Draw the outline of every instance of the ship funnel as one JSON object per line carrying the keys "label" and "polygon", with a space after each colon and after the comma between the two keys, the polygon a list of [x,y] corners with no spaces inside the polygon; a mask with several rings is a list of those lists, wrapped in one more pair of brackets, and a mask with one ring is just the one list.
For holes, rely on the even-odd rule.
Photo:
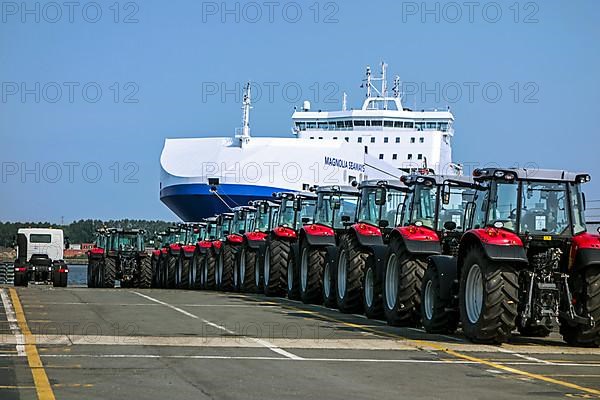
{"label": "ship funnel", "polygon": [[311,105],[310,101],[307,100],[303,102],[303,110],[306,111],[310,111],[311,107]]}

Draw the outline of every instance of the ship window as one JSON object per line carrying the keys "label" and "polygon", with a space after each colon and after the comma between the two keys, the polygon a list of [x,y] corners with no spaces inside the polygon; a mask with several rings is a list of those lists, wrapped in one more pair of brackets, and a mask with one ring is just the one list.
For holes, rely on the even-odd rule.
{"label": "ship window", "polygon": [[364,146],[365,152],[365,154],[368,154],[368,146]]}
{"label": "ship window", "polygon": [[382,160],[384,159],[384,154],[379,154],[379,159]]}
{"label": "ship window", "polygon": [[339,130],[340,129],[344,128],[344,121],[338,121],[336,122],[336,126]]}
{"label": "ship window", "polygon": [[355,120],[354,122],[354,126],[365,126],[365,121],[363,120]]}
{"label": "ship window", "polygon": [[370,141],[371,143],[375,143],[375,137],[371,137]]}
{"label": "ship window", "polygon": [[384,137],[384,143],[388,143],[389,140],[388,137]]}
{"label": "ship window", "polygon": [[419,140],[420,143],[424,143],[424,137],[420,137]]}
{"label": "ship window", "polygon": [[427,129],[436,129],[437,123],[435,122],[427,122]]}
{"label": "ship window", "polygon": [[444,122],[440,122],[439,124],[438,122],[438,130],[446,132],[448,128],[448,123]]}
{"label": "ship window", "polygon": [[348,142],[349,142],[349,137],[345,137],[345,141]]}
{"label": "ship window", "polygon": [[329,124],[329,128],[330,130],[334,130],[336,127],[336,122],[334,121],[330,121]]}
{"label": "ship window", "polygon": [[382,126],[383,122],[384,121],[378,120],[374,120],[372,121],[371,122],[371,126]]}
{"label": "ship window", "polygon": [[412,128],[410,129],[414,128],[414,123],[412,122],[405,122],[404,125],[405,128]]}
{"label": "ship window", "polygon": [[299,123],[296,123],[297,128],[302,131],[304,131],[306,128],[306,123],[302,122],[297,122]]}
{"label": "ship window", "polygon": [[398,128],[402,128],[403,126],[403,122],[401,121],[394,121],[394,127]]}
{"label": "ship window", "polygon": [[400,143],[400,137],[396,137],[395,140],[396,143]]}
{"label": "ship window", "polygon": [[397,160],[397,154],[393,154],[392,157],[393,160]]}
{"label": "ship window", "polygon": [[333,137],[333,140],[338,140],[338,137]]}
{"label": "ship window", "polygon": [[424,127],[425,122],[416,122],[415,124],[415,128],[420,131],[422,131]]}
{"label": "ship window", "polygon": [[316,123],[314,122],[307,122],[306,125],[307,129],[315,129],[316,127]]}
{"label": "ship window", "polygon": [[370,120],[366,120],[365,122],[366,126],[371,126],[371,121]]}
{"label": "ship window", "polygon": [[384,121],[384,127],[392,127],[394,126],[394,122],[392,121],[386,121],[388,120]]}
{"label": "ship window", "polygon": [[318,122],[318,128],[321,129],[327,130],[328,128],[328,123],[326,122]]}
{"label": "ship window", "polygon": [[408,160],[412,160],[412,154],[408,154],[407,158]]}
{"label": "ship window", "polygon": [[344,121],[344,123],[345,127],[349,128],[352,127],[352,121],[350,120],[346,120],[348,121]]}
{"label": "ship window", "polygon": [[422,160],[423,159],[423,155],[422,154],[418,154],[418,158],[417,156],[418,160]]}
{"label": "ship window", "polygon": [[324,137],[319,137],[320,140],[324,139],[322,138]]}
{"label": "ship window", "polygon": [[415,137],[411,137],[410,142],[411,143],[415,143],[416,141]]}
{"label": "ship window", "polygon": [[310,139],[315,139],[314,135],[313,137],[310,137]]}

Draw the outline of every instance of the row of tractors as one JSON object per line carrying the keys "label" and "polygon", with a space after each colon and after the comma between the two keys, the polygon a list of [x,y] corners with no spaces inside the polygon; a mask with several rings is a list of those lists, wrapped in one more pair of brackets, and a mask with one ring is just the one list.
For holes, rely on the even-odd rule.
{"label": "row of tractors", "polygon": [[472,177],[411,174],[397,181],[366,181],[347,187],[334,186],[318,187],[308,192],[275,193],[271,200],[259,200],[197,223],[178,225],[163,234],[161,244],[151,255],[151,287],[250,292],[282,297],[339,309],[345,313],[365,313],[368,318],[384,319],[393,326],[423,326],[429,333],[453,333],[460,325],[467,339],[480,343],[503,343],[516,331],[525,336],[545,337],[558,325],[564,341],[573,346],[599,346],[600,339],[600,236],[587,232],[584,218],[585,198],[580,186],[590,180],[590,175],[548,170],[504,169],[476,169]]}

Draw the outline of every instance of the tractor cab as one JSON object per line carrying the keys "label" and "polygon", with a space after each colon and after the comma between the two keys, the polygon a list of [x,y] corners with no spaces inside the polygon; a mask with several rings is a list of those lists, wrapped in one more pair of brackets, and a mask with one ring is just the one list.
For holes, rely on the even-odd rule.
{"label": "tractor cab", "polygon": [[287,229],[294,232],[294,237],[296,231],[303,225],[311,222],[314,216],[317,196],[312,193],[283,192],[285,193],[275,193],[274,197],[280,201],[280,205],[274,230],[277,231],[283,229]]}
{"label": "tractor cab", "polygon": [[216,240],[217,236],[217,225],[218,217],[214,216],[215,217],[210,217],[205,219],[206,229],[205,227],[204,235],[202,239],[206,241],[212,241]]}
{"label": "tractor cab", "polygon": [[359,197],[359,192],[354,186],[323,186],[316,188],[317,200],[314,220],[314,224],[322,225],[337,230],[344,230],[349,225],[355,222],[357,208]]}
{"label": "tractor cab", "polygon": [[257,200],[249,203],[249,205],[255,209],[254,216],[251,220],[251,223],[248,231],[265,233],[271,230],[276,221],[280,203],[267,200]]}
{"label": "tractor cab", "polygon": [[355,224],[359,233],[363,231],[368,235],[370,231],[377,232],[380,237],[382,233],[386,235],[390,233],[392,229],[400,224],[400,219],[401,211],[408,193],[411,190],[401,181],[382,181],[371,180],[364,181],[358,185],[360,196],[356,217],[357,224]]}
{"label": "tractor cab", "polygon": [[131,230],[117,228],[113,228],[108,231],[107,243],[108,241],[108,253],[112,255],[116,253],[119,254],[145,253],[144,231],[137,229],[129,229]]}

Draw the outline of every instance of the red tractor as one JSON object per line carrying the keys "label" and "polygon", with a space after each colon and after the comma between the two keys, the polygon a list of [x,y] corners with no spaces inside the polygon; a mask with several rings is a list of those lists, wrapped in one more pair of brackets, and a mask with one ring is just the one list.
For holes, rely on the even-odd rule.
{"label": "red tractor", "polygon": [[182,289],[196,288],[197,284],[199,285],[199,281],[197,279],[197,269],[191,268],[194,266],[193,261],[200,239],[204,234],[205,224],[201,223],[188,223],[183,226],[182,230],[180,255],[177,264],[175,280],[175,284],[177,288]]}
{"label": "red tractor", "polygon": [[299,272],[300,278],[300,298],[305,303],[320,303],[324,301],[325,305],[330,307],[335,306],[335,294],[333,290],[331,269],[336,257],[339,244],[342,236],[346,234],[349,226],[354,222],[359,194],[358,190],[352,186],[343,187],[337,186],[323,186],[315,188],[317,199],[314,220],[312,224],[304,225],[300,230]]}
{"label": "red tractor", "polygon": [[87,284],[88,288],[92,288],[99,287],[100,272],[101,266],[105,261],[105,252],[108,247],[108,237],[106,229],[98,229],[95,235],[94,246],[87,251],[88,262],[87,275]]}
{"label": "red tractor", "polygon": [[[408,175],[402,177],[402,181],[411,189],[401,213],[400,225],[389,234],[389,247],[386,255],[383,285],[383,305],[386,318],[389,325],[416,326],[421,322],[421,288],[429,256],[441,254],[454,255],[458,250],[458,244],[464,230],[464,213],[466,205],[472,200],[474,193],[474,185],[472,177],[456,176],[448,177],[436,175]],[[443,188],[448,188],[444,193]]]}
{"label": "red tractor", "polygon": [[546,336],[557,322],[564,340],[573,346],[598,347],[600,343],[600,236],[587,233],[584,217],[585,199],[580,186],[591,179],[589,175],[556,170],[504,169],[489,168],[475,170],[473,175],[477,188],[474,200],[467,206],[468,229],[461,238],[457,256],[432,256],[424,283],[425,295],[423,317],[426,321],[425,326],[429,332],[451,331],[461,321],[463,333],[471,341],[481,343],[501,343],[507,341],[515,328],[526,336]]}
{"label": "red tractor", "polygon": [[217,290],[229,291],[234,289],[234,263],[236,250],[236,246],[240,244],[241,240],[237,242],[238,238],[231,234],[233,231],[233,225],[234,213],[225,213],[218,216],[219,235],[213,244],[213,248],[215,252],[216,259],[215,280],[215,286]]}
{"label": "red tractor", "polygon": [[161,288],[176,288],[176,271],[181,249],[181,239],[184,234],[182,225],[178,225],[177,227],[171,227],[167,229],[167,235],[163,239],[160,258],[159,269],[159,284]]}
{"label": "red tractor", "polygon": [[300,295],[299,276],[297,265],[298,243],[298,236],[299,230],[303,224],[308,224],[314,215],[316,196],[312,193],[287,192],[274,194],[275,199],[281,203],[277,213],[277,220],[269,233],[265,249],[263,268],[264,293],[268,296],[278,296],[282,297],[287,294],[290,299],[298,299]]}
{"label": "red tractor", "polygon": [[196,246],[196,248],[192,262],[192,271],[197,271],[197,278],[193,281],[197,282],[197,288],[204,290],[215,289],[216,285],[215,279],[216,269],[216,247],[220,246],[221,242],[216,239],[220,236],[219,231],[221,228],[217,225],[219,219],[217,216],[208,218],[204,221],[205,227]]}
{"label": "red tractor", "polygon": [[371,180],[362,182],[358,186],[360,193],[356,222],[348,228],[347,233],[341,237],[336,263],[335,279],[336,285],[336,303],[341,312],[354,313],[364,311],[369,318],[379,318],[383,314],[382,307],[382,294],[381,285],[384,267],[384,262],[389,236],[395,226],[399,224],[398,217],[409,190],[402,181],[380,181]]}
{"label": "red tractor", "polygon": [[272,228],[277,216],[279,204],[275,202],[267,200],[258,200],[250,203],[255,210],[252,216],[249,215],[249,228],[243,235],[243,242],[237,258],[238,275],[240,280],[240,290],[245,292],[256,293],[262,289],[262,270],[261,255],[264,254],[268,233]]}

